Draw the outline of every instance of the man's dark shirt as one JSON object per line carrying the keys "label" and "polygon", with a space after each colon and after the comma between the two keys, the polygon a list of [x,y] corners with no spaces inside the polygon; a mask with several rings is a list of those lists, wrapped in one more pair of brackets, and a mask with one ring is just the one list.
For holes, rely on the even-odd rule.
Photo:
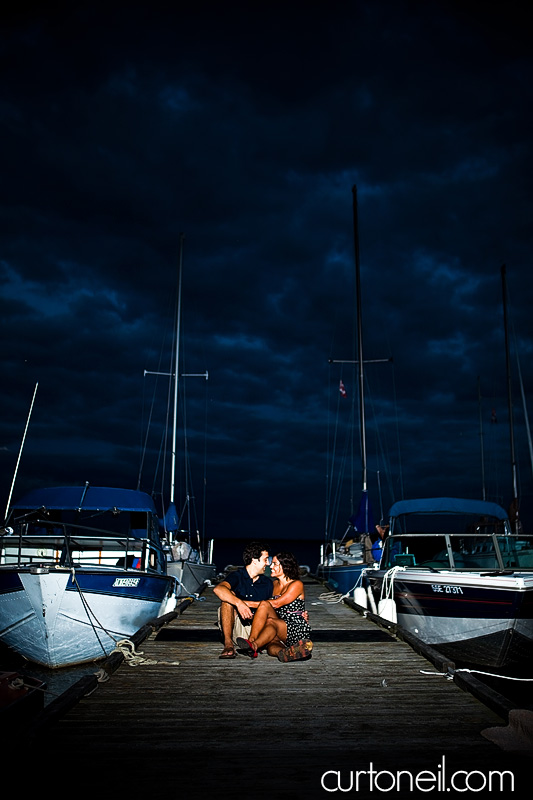
{"label": "man's dark shirt", "polygon": [[229,584],[231,589],[238,598],[245,601],[250,601],[257,602],[270,599],[272,597],[273,585],[273,580],[263,574],[258,576],[254,582],[250,577],[245,567],[243,567],[229,573],[224,580]]}

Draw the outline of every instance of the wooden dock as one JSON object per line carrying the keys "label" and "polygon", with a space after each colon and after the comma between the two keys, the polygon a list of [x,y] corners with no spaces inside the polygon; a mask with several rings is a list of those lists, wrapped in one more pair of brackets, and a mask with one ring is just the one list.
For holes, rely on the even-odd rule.
{"label": "wooden dock", "polygon": [[[457,770],[512,769],[520,782],[521,757],[504,752],[480,734],[484,729],[506,724],[505,713],[497,713],[447,677],[408,644],[343,603],[329,601],[325,587],[310,578],[305,580],[307,605],[313,630],[314,652],[309,661],[284,664],[264,654],[253,660],[243,655],[228,661],[218,660],[221,647],[216,621],[218,602],[211,589],[168,624],[148,637],[137,649],[141,662],[132,667],[127,661],[52,725],[36,727],[28,743],[28,752],[37,753],[47,775],[56,774],[72,780],[72,796],[112,796],[121,791],[129,798],[197,798],[211,792],[221,799],[244,793],[252,797],[330,797],[321,784],[324,771],[340,771],[345,786],[354,771],[376,770],[442,773],[443,756],[447,774]],[[396,797],[413,796],[412,789],[390,792]],[[26,764],[26,752],[18,754]],[[357,795],[367,796],[361,787]]]}

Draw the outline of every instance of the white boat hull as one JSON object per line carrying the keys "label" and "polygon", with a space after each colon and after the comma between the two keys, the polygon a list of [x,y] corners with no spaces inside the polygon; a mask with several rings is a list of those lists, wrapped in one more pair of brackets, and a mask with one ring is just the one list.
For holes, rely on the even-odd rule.
{"label": "white boat hull", "polygon": [[[426,644],[436,648],[445,655],[459,661],[488,666],[499,666],[527,661],[533,656],[533,573],[518,575],[505,575],[440,571],[435,573],[424,570],[410,569],[395,573],[386,596],[394,598],[398,624]],[[373,588],[373,597],[377,604],[383,596],[382,590],[385,570],[367,572],[365,578]]]}
{"label": "white boat hull", "polygon": [[197,594],[203,589],[206,582],[214,582],[216,575],[216,565],[183,560],[173,561],[167,563],[167,573],[177,580],[176,593],[176,597],[182,598]]}
{"label": "white boat hull", "polygon": [[145,624],[165,611],[175,583],[169,576],[133,571],[126,573],[122,570],[79,570],[75,573],[66,569],[20,570],[0,568],[0,638],[10,647],[25,658],[49,668],[55,668],[88,662],[106,657],[115,649],[117,641],[131,636]]}

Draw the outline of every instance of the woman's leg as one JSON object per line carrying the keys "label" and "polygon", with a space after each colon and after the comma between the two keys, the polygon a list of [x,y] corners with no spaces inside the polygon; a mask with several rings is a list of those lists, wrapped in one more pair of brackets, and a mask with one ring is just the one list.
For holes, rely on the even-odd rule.
{"label": "woman's leg", "polygon": [[286,639],[287,633],[287,624],[276,616],[276,618],[269,619],[263,629],[253,641],[252,643],[255,649],[259,650],[271,643],[276,642],[282,643]]}
{"label": "woman's leg", "polygon": [[276,612],[274,610],[268,601],[262,601],[257,608],[253,617],[249,640],[254,642],[267,623],[272,620],[278,619]]}
{"label": "woman's leg", "polygon": [[268,655],[273,657],[277,657],[280,651],[285,650],[285,646],[278,640],[275,640],[267,645],[267,651]]}

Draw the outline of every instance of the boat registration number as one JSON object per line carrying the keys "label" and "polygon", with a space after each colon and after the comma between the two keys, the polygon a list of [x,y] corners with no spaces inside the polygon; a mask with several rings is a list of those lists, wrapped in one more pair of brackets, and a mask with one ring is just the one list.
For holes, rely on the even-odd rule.
{"label": "boat registration number", "polygon": [[113,588],[118,587],[133,587],[133,588],[138,586],[141,578],[116,578],[113,584]]}
{"label": "boat registration number", "polygon": [[458,594],[463,594],[463,590],[460,586],[444,585],[436,584],[432,584],[431,587],[433,592],[437,593]]}

